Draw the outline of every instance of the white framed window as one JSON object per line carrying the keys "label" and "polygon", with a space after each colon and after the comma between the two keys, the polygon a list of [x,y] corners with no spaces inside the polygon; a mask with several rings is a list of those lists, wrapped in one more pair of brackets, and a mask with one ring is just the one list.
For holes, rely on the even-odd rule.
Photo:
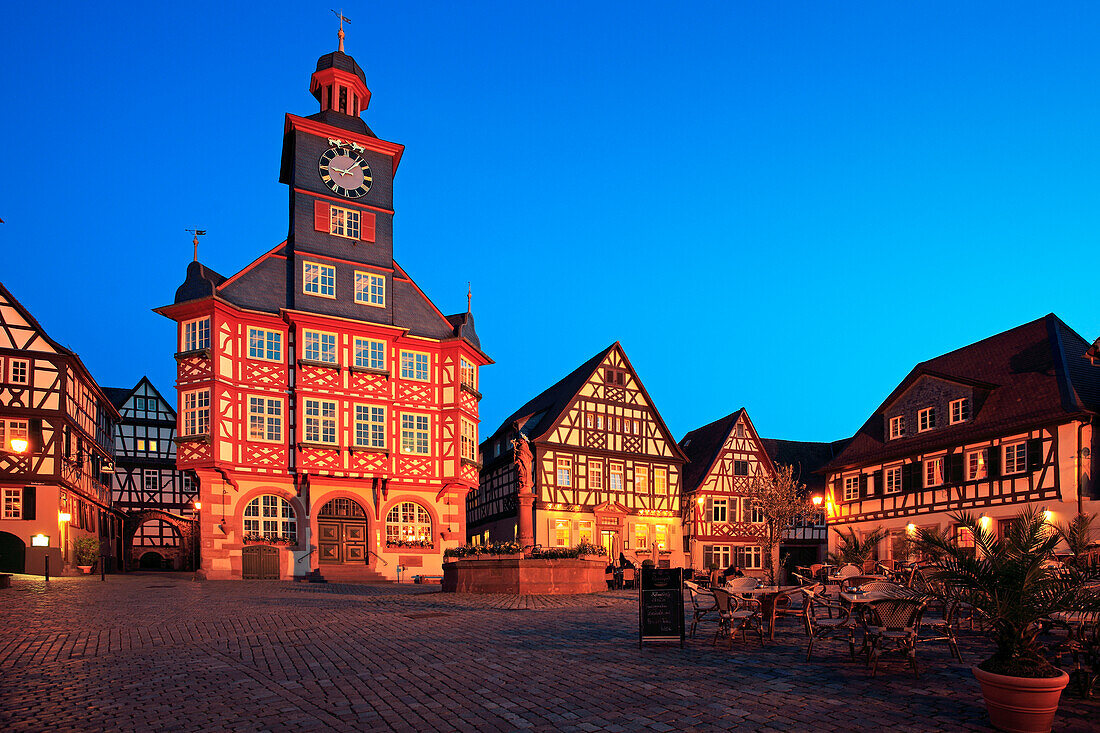
{"label": "white framed window", "polygon": [[970,402],[968,398],[961,398],[950,402],[950,424],[954,424],[970,420]]}
{"label": "white framed window", "polygon": [[23,513],[23,488],[3,488],[3,519],[22,519]]}
{"label": "white framed window", "polygon": [[731,564],[731,547],[727,545],[704,545],[703,550],[703,565],[709,568],[712,564],[722,569],[729,567]]}
{"label": "white framed window", "polygon": [[246,505],[244,515],[244,533],[248,535],[258,535],[268,538],[287,537],[296,542],[296,520],[293,508],[286,500],[281,497],[273,495],[265,495],[254,498]]}
{"label": "white framed window", "polygon": [[336,298],[336,270],[335,266],[306,261],[303,265],[303,289],[304,293],[321,297]]}
{"label": "white framed window", "polygon": [[477,462],[477,427],[475,423],[462,417],[461,422],[461,457],[473,462]]}
{"label": "white framed window", "polygon": [[902,488],[902,471],[901,466],[895,466],[884,469],[884,479],[885,487],[884,492],[887,494],[899,493]]}
{"label": "white framed window", "polygon": [[986,448],[977,450],[971,451],[966,454],[967,468],[967,481],[980,480],[988,477],[988,453]]}
{"label": "white framed window", "polygon": [[924,460],[924,486],[928,487],[941,486],[944,482],[944,466],[945,460],[943,456]]}
{"label": "white framed window", "polygon": [[330,205],[330,234],[354,240],[360,240],[361,220],[360,211]]}
{"label": "white framed window", "polygon": [[589,459],[588,464],[588,479],[589,489],[598,491],[604,489],[603,461],[597,460]]}
{"label": "white framed window", "polygon": [[378,307],[385,307],[385,279],[384,275],[360,271],[355,271],[354,296],[356,302]]}
{"label": "white framed window", "polygon": [[844,500],[849,501],[854,500],[859,498],[860,488],[860,478],[858,475],[844,477]]}
{"label": "white framed window", "polygon": [[896,439],[905,436],[905,423],[904,416],[896,416],[889,419],[889,431],[890,439]]}
{"label": "white framed window", "polygon": [[336,444],[337,440],[336,415],[336,402],[327,400],[308,399],[304,401],[304,442],[328,444]]}
{"label": "white framed window", "polygon": [[282,353],[281,346],[282,336],[281,332],[258,328],[248,328],[249,358],[258,360],[277,361],[282,361]]}
{"label": "white framed window", "polygon": [[424,543],[432,547],[434,542],[432,528],[432,521],[430,513],[422,506],[414,502],[403,502],[389,509],[386,519],[386,538],[387,544],[396,545],[403,543]]}
{"label": "white framed window", "polygon": [[929,407],[919,410],[918,415],[918,431],[922,432],[936,428],[936,411],[934,407]]}
{"label": "white framed window", "polygon": [[404,454],[425,455],[430,454],[429,443],[429,416],[420,414],[404,413],[401,417],[401,449]]}
{"label": "white framed window", "polygon": [[654,484],[654,493],[659,496],[667,494],[668,488],[668,469],[663,467],[655,467],[653,472]]}
{"label": "white framed window", "polygon": [[[460,357],[460,374],[461,384],[466,386],[476,391],[477,389],[477,372],[476,368],[472,362],[468,361],[465,357]],[[591,417],[589,414],[588,419],[589,423],[588,427],[591,427]]]}
{"label": "white framed window", "polygon": [[354,341],[354,362],[356,367],[378,370],[385,370],[386,366],[385,353],[385,342],[380,340],[361,338],[356,337]]}
{"label": "white framed window", "polygon": [[9,382],[13,384],[29,384],[29,361],[25,359],[10,358],[9,363]]}
{"label": "white framed window", "polygon": [[649,493],[649,470],[647,466],[636,465],[634,471],[634,488],[636,493]]}
{"label": "white framed window", "polygon": [[715,523],[724,523],[728,521],[728,499],[723,498],[721,499],[713,499],[711,503],[711,515],[710,520]]}
{"label": "white framed window", "polygon": [[764,513],[762,505],[757,501],[750,501],[750,523],[759,524],[765,523],[766,519]]}
{"label": "white framed window", "polygon": [[385,437],[386,422],[385,417],[385,407],[370,405],[355,405],[355,444],[362,447],[385,448],[386,444]]}
{"label": "white framed window", "polygon": [[554,536],[555,546],[560,547],[569,547],[571,544],[571,522],[567,519],[554,519]]}
{"label": "white framed window", "polygon": [[762,548],[759,546],[745,546],[741,548],[741,555],[743,560],[742,567],[745,569],[762,569]]}
{"label": "white framed window", "polygon": [[400,351],[401,371],[401,378],[406,379],[420,381],[428,381],[429,375],[429,356],[425,353],[409,351]]}
{"label": "white framed window", "polygon": [[210,318],[207,317],[189,321],[183,323],[183,335],[182,352],[188,352],[210,348]]}
{"label": "white framed window", "polygon": [[153,469],[147,469],[143,471],[143,488],[146,494],[158,494],[160,490],[160,475],[159,470]]}
{"label": "white framed window", "polygon": [[210,389],[204,389],[185,393],[183,397],[182,427],[184,436],[207,435],[210,431]]}
{"label": "white framed window", "polygon": [[146,401],[144,397],[138,396],[134,398],[134,409],[138,411],[144,411],[146,408]]}
{"label": "white framed window", "polygon": [[186,495],[197,493],[194,478],[191,474],[187,472],[180,473],[182,492]]}
{"label": "white framed window", "polygon": [[593,521],[589,520],[578,520],[578,542],[582,542],[595,543],[595,526]]}
{"label": "white framed window", "polygon": [[310,330],[303,330],[303,359],[312,361],[337,364],[336,343],[336,338],[335,334]]}
{"label": "white framed window", "polygon": [[624,473],[623,468],[623,464],[619,463],[609,463],[609,491],[618,493],[623,491],[623,479]]}
{"label": "white framed window", "polygon": [[1026,472],[1026,443],[1021,442],[1005,445],[1003,449],[1004,453],[1004,473],[1006,475]]}
{"label": "white framed window", "polygon": [[558,457],[556,460],[556,485],[560,487],[570,487],[572,484],[572,459],[568,457]]}
{"label": "white framed window", "polygon": [[256,396],[249,396],[249,440],[263,442],[282,442],[282,424],[283,404],[281,399]]}

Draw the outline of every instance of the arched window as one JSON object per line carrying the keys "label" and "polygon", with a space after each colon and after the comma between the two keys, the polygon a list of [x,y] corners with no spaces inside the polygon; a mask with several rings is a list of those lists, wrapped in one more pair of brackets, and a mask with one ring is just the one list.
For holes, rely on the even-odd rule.
{"label": "arched window", "polygon": [[133,541],[133,547],[172,547],[180,545],[179,533],[171,524],[162,519],[156,518],[147,520],[141,524],[135,533]]}
{"label": "arched window", "polygon": [[433,547],[431,516],[425,508],[413,502],[403,502],[391,508],[387,514],[386,523],[386,537],[387,545]]}
{"label": "arched window", "polygon": [[260,536],[265,539],[286,538],[296,543],[296,522],[294,510],[288,502],[282,498],[274,495],[264,495],[255,498],[247,504],[244,514],[244,531],[246,535]]}

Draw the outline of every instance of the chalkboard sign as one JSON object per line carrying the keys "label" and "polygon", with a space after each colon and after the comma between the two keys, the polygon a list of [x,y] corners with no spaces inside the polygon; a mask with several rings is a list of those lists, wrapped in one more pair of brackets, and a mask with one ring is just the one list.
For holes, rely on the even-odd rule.
{"label": "chalkboard sign", "polygon": [[683,570],[679,568],[657,568],[641,567],[639,578],[639,648],[646,641],[679,641],[682,648],[684,643],[685,629],[683,598]]}

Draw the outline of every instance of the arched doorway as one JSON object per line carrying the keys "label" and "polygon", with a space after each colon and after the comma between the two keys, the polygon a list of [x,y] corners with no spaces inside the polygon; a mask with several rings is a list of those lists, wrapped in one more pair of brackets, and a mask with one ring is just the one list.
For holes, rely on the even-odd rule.
{"label": "arched doorway", "polygon": [[0,572],[11,573],[25,573],[25,559],[26,545],[17,536],[6,532],[0,532]]}
{"label": "arched doorway", "polygon": [[324,504],[318,514],[318,543],[319,563],[324,564],[365,564],[367,557],[367,532],[368,526],[366,512],[358,503],[348,498],[334,498]]}
{"label": "arched doorway", "polygon": [[140,569],[161,569],[164,565],[164,558],[158,553],[154,551],[148,551],[140,556],[139,565]]}

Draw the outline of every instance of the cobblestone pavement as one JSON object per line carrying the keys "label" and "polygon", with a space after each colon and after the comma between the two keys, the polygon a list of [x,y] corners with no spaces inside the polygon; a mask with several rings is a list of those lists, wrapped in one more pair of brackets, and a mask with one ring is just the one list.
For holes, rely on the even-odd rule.
{"label": "cobblestone pavement", "polygon": [[[12,589],[0,591],[0,730],[280,731],[289,730],[464,730],[604,731],[707,729],[781,730],[986,730],[984,704],[968,666],[983,657],[984,641],[964,631],[964,664],[954,663],[943,644],[921,646],[922,677],[914,678],[901,661],[888,662],[875,679],[837,643],[820,643],[812,663],[804,662],[805,638],[793,618],[782,621],[775,642],[712,646],[705,629],[685,646],[655,645],[638,650],[636,598],[630,591],[567,597],[457,596],[426,586],[315,585],[267,582],[191,582],[186,574],[138,574],[51,580],[16,575]],[[1098,730],[1099,703],[1063,695],[1055,731]]]}

